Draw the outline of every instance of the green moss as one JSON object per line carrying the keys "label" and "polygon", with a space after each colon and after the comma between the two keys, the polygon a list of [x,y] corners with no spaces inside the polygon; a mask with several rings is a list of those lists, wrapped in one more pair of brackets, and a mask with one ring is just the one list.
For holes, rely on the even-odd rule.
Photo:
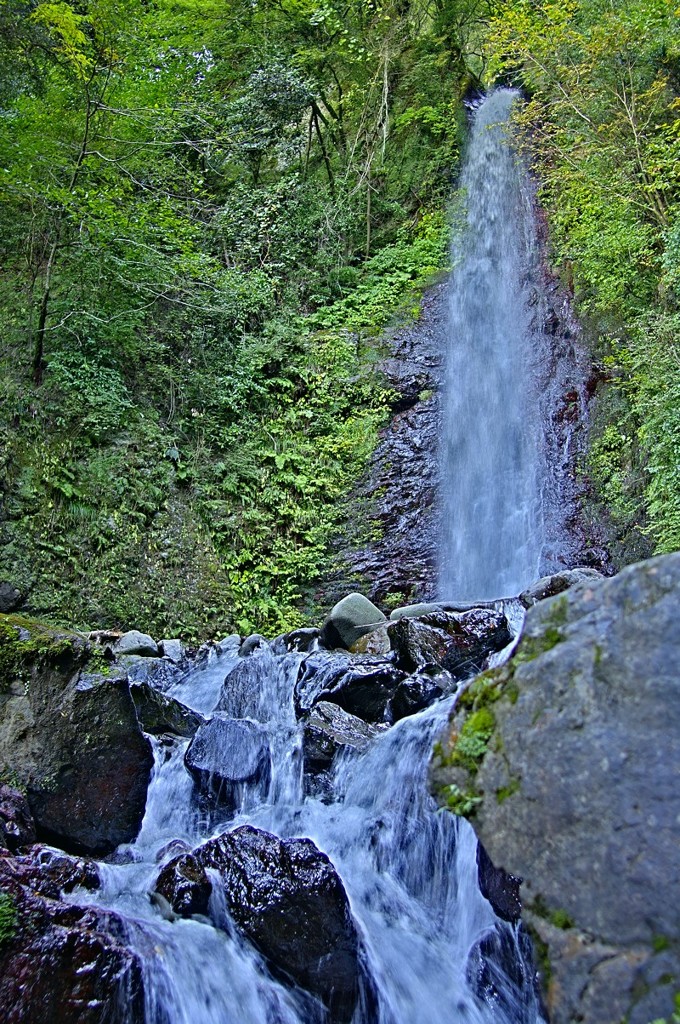
{"label": "green moss", "polygon": [[670,947],[670,941],[665,935],[655,935],[652,939],[652,949],[657,953],[664,951]]}
{"label": "green moss", "polygon": [[16,933],[18,922],[18,913],[14,899],[9,893],[4,892],[0,892],[0,948],[11,940]]}
{"label": "green moss", "polygon": [[496,798],[498,803],[501,804],[519,790],[520,786],[520,780],[514,777],[507,786],[499,788],[496,792]]}
{"label": "green moss", "polygon": [[1,615],[0,620],[0,692],[7,692],[13,682],[26,682],[30,679],[31,668],[38,663],[55,665],[65,656],[75,654],[76,648],[84,643],[81,636],[73,633],[67,634],[43,623],[17,615]]}
{"label": "green moss", "polygon": [[561,595],[551,601],[548,612],[544,619],[542,631],[536,636],[524,636],[521,641],[514,656],[515,665],[529,662],[552,649],[565,639],[563,628],[567,620],[568,599],[566,595]]}
{"label": "green moss", "polygon": [[460,731],[454,742],[454,747],[450,760],[451,765],[456,765],[464,768],[473,774],[476,772],[479,762],[485,754],[495,727],[495,719],[489,707],[483,706],[469,715],[464,722]]}

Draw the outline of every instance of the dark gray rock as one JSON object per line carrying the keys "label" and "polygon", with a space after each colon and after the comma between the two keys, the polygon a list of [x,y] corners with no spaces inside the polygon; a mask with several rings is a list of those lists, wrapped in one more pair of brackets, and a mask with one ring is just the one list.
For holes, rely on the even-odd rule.
{"label": "dark gray rock", "polygon": [[162,639],[159,644],[159,649],[161,656],[170,659],[173,663],[178,664],[185,658],[185,649],[180,639],[173,638],[171,639]]}
{"label": "dark gray rock", "polygon": [[9,583],[5,581],[0,582],[0,613],[7,613],[12,611],[20,605],[22,600],[22,593]]}
{"label": "dark gray rock", "polygon": [[573,586],[581,584],[591,584],[604,578],[602,573],[593,568],[581,567],[567,570],[539,579],[519,595],[519,600],[526,609],[539,601],[563,592]]}
{"label": "dark gray rock", "polygon": [[472,821],[493,862],[524,878],[523,899],[551,966],[547,997],[553,1024],[564,1024],[579,1019],[598,1024],[624,1019],[644,1024],[653,1017],[670,1017],[673,1011],[673,987],[661,979],[680,976],[680,920],[676,912],[680,899],[680,674],[680,555],[674,554],[626,568],[617,577],[574,588],[534,605],[529,611],[518,648],[510,663],[481,677],[470,687],[468,709],[491,713],[494,729],[473,772],[468,759],[455,756],[469,710],[459,710],[438,767],[438,780],[481,802],[472,805]]}
{"label": "dark gray rock", "polygon": [[429,666],[434,670],[432,674],[423,672],[409,676],[398,686],[388,705],[388,716],[391,721],[395,722],[425,709],[440,699],[453,682],[452,678],[448,673],[437,670],[435,666]]}
{"label": "dark gray rock", "polygon": [[370,725],[359,718],[346,712],[336,704],[320,701],[312,709],[304,723],[303,742],[304,767],[306,772],[315,773],[327,770],[331,765],[336,754],[340,751],[350,750],[357,752],[363,751],[380,731],[376,726]]}
{"label": "dark gray rock", "polygon": [[268,642],[265,637],[259,634],[252,634],[243,641],[239,648],[238,653],[240,657],[247,657],[260,649],[264,647],[268,647]]}
{"label": "dark gray rock", "polygon": [[252,787],[264,796],[270,779],[271,771],[270,753],[265,729],[253,721],[224,718],[217,715],[199,728],[186,752],[185,764],[201,791],[228,809],[235,809],[240,803],[246,786]]}
{"label": "dark gray rock", "polygon": [[331,649],[339,647],[349,648],[360,638],[382,625],[386,620],[386,616],[367,598],[357,592],[346,596],[332,608],[323,625],[319,639],[322,646]]}
{"label": "dark gray rock", "polygon": [[167,696],[147,683],[131,683],[130,690],[141,727],[147,733],[154,735],[167,732],[190,739],[205,721],[202,716],[173,698]]}
{"label": "dark gray rock", "polygon": [[511,642],[511,636],[506,618],[503,612],[495,608],[474,607],[468,610],[459,612],[434,611],[416,618],[403,616],[391,624],[388,628],[396,665],[407,672],[413,672],[428,664],[436,664],[447,670],[456,678],[463,678],[480,671],[489,655],[501,650]]}
{"label": "dark gray rock", "polygon": [[153,761],[150,743],[140,728],[125,672],[114,667],[102,674],[96,661],[96,670],[87,672],[91,648],[82,636],[26,619],[21,628],[24,639],[14,658],[14,676],[11,686],[0,694],[0,767],[25,788],[38,837],[72,852],[104,855],[137,835],[145,809],[147,788]]}
{"label": "dark gray rock", "polygon": [[330,1023],[349,1024],[356,1007],[360,985],[359,944],[347,897],[339,877],[329,859],[308,839],[282,839],[249,826],[243,826],[206,843],[195,851],[196,858],[205,867],[216,869],[222,878],[227,905],[237,927],[267,959],[273,971],[285,980],[290,979],[319,999],[328,1009]]}
{"label": "dark gray rock", "polygon": [[114,646],[114,653],[117,655],[139,655],[145,657],[155,657],[159,656],[159,651],[157,643],[148,635],[136,630],[131,630],[124,633],[117,641]]}
{"label": "dark gray rock", "polygon": [[318,651],[309,655],[301,665],[296,688],[296,699],[299,712],[303,713],[320,701],[329,701],[338,705],[349,713],[370,722],[389,722],[388,704],[407,674],[397,669],[388,659],[370,656],[354,656],[337,652]]}
{"label": "dark gray rock", "polygon": [[161,871],[155,884],[154,891],[164,898],[177,916],[189,917],[195,914],[207,915],[212,886],[203,866],[192,854],[183,854],[169,862]]}
{"label": "dark gray rock", "polygon": [[280,643],[282,649],[281,653],[286,652],[300,652],[307,653],[314,647],[320,635],[320,629],[311,627],[313,628],[301,628],[285,634],[277,639],[276,643]]}
{"label": "dark gray rock", "polygon": [[0,783],[0,847],[14,851],[21,847],[34,843],[36,839],[35,827],[28,803],[24,795],[18,790]]}
{"label": "dark gray rock", "polygon": [[77,885],[95,888],[95,877],[84,862],[75,860],[35,846],[30,856],[0,856],[0,889],[16,910],[14,933],[9,941],[0,944],[0,1002],[3,1024],[103,1024],[143,1024],[145,1018],[142,963],[127,946],[125,924],[116,914],[94,907],[84,907],[61,899],[61,891],[70,891]]}

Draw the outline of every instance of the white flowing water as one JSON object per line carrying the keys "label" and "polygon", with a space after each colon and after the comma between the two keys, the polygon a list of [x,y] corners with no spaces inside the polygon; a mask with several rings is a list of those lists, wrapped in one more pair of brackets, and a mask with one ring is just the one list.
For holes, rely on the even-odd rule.
{"label": "white flowing water", "polygon": [[450,296],[450,327],[442,445],[443,529],[439,590],[444,599],[472,601],[516,594],[540,575],[545,536],[543,517],[544,493],[547,477],[541,428],[541,374],[542,338],[532,323],[532,306],[537,300],[536,228],[527,174],[512,148],[508,120],[517,95],[513,90],[496,90],[483,101],[476,112],[461,181],[467,218],[453,245],[454,268]]}
{"label": "white flowing water", "polygon": [[102,864],[104,884],[97,901],[126,918],[130,944],[143,960],[147,1024],[321,1024],[326,1019],[309,997],[273,979],[261,957],[233,928],[219,886],[214,887],[210,918],[167,920],[149,896],[161,866],[179,851],[172,843],[180,839],[193,848],[211,836],[247,823],[284,837],[307,836],[327,853],[344,882],[359,933],[371,995],[358,1003],[352,1024],[539,1024],[541,1017],[535,994],[534,971],[527,959],[520,929],[499,920],[478,887],[475,834],[466,822],[437,809],[427,789],[428,762],[434,738],[450,713],[451,698],[400,722],[378,736],[363,754],[340,758],[323,799],[304,795],[300,756],[301,728],[295,721],[293,698],[301,654],[275,655],[267,647],[241,660],[230,650],[168,692],[204,712],[217,704],[225,671],[237,666],[220,698],[221,712],[248,716],[266,726],[273,760],[269,791],[254,805],[247,801],[239,812],[223,820],[207,819],[198,810],[191,779],[183,763],[186,740],[169,745],[154,740],[156,757],[142,829],[135,843],[118,850],[115,863]]}

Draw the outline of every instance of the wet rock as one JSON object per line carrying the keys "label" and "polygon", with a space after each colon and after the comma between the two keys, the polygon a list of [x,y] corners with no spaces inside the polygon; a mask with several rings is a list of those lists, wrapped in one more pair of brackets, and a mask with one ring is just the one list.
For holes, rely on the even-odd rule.
{"label": "wet rock", "polygon": [[11,874],[13,878],[36,893],[51,899],[60,899],[63,893],[71,893],[77,888],[83,888],[89,891],[95,891],[100,887],[101,881],[98,867],[96,862],[87,858],[72,857],[55,848],[40,844],[35,844],[7,863],[11,865]]}
{"label": "wet rock", "polygon": [[522,907],[520,895],[520,888],[522,879],[510,874],[502,868],[496,868],[481,843],[477,846],[478,880],[481,893],[490,902],[496,913],[500,918],[510,923],[515,923],[520,920]]}
{"label": "wet rock", "polygon": [[[598,1024],[624,1019],[642,1024],[673,1014],[673,991],[661,978],[680,977],[680,922],[676,911],[680,898],[680,788],[675,777],[680,729],[680,687],[677,668],[680,658],[680,554],[674,554],[625,568],[618,576],[571,589],[530,607],[517,651],[509,663],[472,684],[469,693],[477,695],[468,713],[479,714],[486,692],[493,730],[487,744],[481,743],[474,773],[455,765],[457,740],[450,736],[448,782],[478,801],[472,805],[472,821],[493,862],[524,878],[523,900],[550,967],[546,993],[553,1024],[566,1024],[579,1019]],[[455,736],[463,735],[458,721]]]}
{"label": "wet rock", "polygon": [[328,1008],[330,1020],[336,1024],[350,1024],[356,1005],[359,991],[359,942],[344,888],[330,860],[308,839],[282,839],[249,826],[243,826],[198,848],[195,855],[204,866],[216,869],[222,878],[227,905],[237,927],[267,959],[273,971],[284,979],[289,979],[315,996]]}
{"label": "wet rock", "polygon": [[159,649],[161,656],[170,659],[173,663],[178,664],[185,658],[185,649],[180,639],[174,638],[161,640],[159,644]]}
{"label": "wet rock", "polygon": [[362,658],[335,652],[331,654],[321,651],[310,654],[302,664],[296,687],[296,699],[299,711],[303,713],[320,701],[328,701],[336,704],[349,713],[370,722],[380,722],[389,721],[388,705],[406,674],[398,669],[387,659],[371,657]]}
{"label": "wet rock", "polygon": [[433,611],[418,618],[404,616],[389,625],[388,629],[397,665],[408,672],[413,672],[427,664],[438,664],[458,678],[473,674],[481,669],[489,655],[502,649],[510,643],[511,636],[505,615],[496,608],[475,608],[460,612]]}
{"label": "wet rock", "polygon": [[529,608],[536,603],[548,597],[554,596],[578,584],[591,584],[604,578],[602,573],[595,569],[586,567],[581,567],[567,570],[539,579],[519,595],[519,599],[525,608]]}
{"label": "wet rock", "polygon": [[349,648],[361,637],[378,627],[386,621],[386,617],[374,604],[361,594],[353,593],[346,596],[334,606],[325,621],[319,638],[321,645],[329,649],[340,647]]}
{"label": "wet rock", "polygon": [[238,653],[240,657],[247,657],[259,649],[264,647],[268,647],[268,642],[265,637],[258,634],[252,634],[243,641],[239,648]]}
{"label": "wet rock", "polygon": [[312,709],[304,724],[303,741],[303,751],[305,771],[311,773],[318,773],[329,769],[337,752],[348,750],[359,752],[365,749],[380,730],[376,726],[370,725],[356,716],[349,714],[337,705],[329,702],[320,701]]}
{"label": "wet rock", "polygon": [[86,670],[90,649],[82,636],[25,619],[16,638],[24,638],[15,646],[5,631],[6,653],[16,684],[14,692],[0,694],[0,771],[10,772],[26,790],[38,837],[74,853],[105,854],[136,837],[144,813],[148,783],[153,762],[150,744],[139,726],[125,671],[114,666],[104,674]]}
{"label": "wet rock", "polygon": [[270,752],[264,728],[248,720],[232,719],[216,716],[198,729],[185,755],[185,764],[201,791],[229,809],[234,809],[239,805],[246,786],[254,787],[262,795],[266,792],[271,772]]}
{"label": "wet rock", "polygon": [[393,610],[390,615],[390,620],[395,621],[405,618],[410,618],[425,615],[443,610],[442,605],[437,602],[421,602],[421,603],[399,607]]}
{"label": "wet rock", "polygon": [[155,657],[159,656],[158,644],[148,635],[144,634],[137,630],[131,630],[126,632],[119,638],[114,647],[114,653],[118,655],[138,655],[146,657]]}
{"label": "wet rock", "polygon": [[155,892],[161,895],[168,903],[176,915],[183,917],[189,917],[195,914],[207,915],[212,886],[203,866],[192,854],[183,854],[169,862],[161,871],[155,885]]}
{"label": "wet rock", "polygon": [[0,861],[0,886],[14,912],[9,936],[0,946],[0,999],[4,1024],[42,1024],[53,1021],[66,1024],[144,1024],[144,1001],[142,968],[139,959],[125,944],[125,927],[118,915],[92,907],[84,907],[60,901],[57,892],[50,896],[21,865],[24,858],[2,857]]}
{"label": "wet rock", "polygon": [[320,635],[320,630],[317,628],[301,628],[290,632],[278,638],[274,643],[280,645],[280,653],[289,652],[299,652],[306,653],[313,649]]}
{"label": "wet rock", "polygon": [[35,827],[28,803],[23,793],[18,790],[0,783],[0,846],[13,851],[20,847],[34,843],[36,838]]}
{"label": "wet rock", "polygon": [[409,676],[398,686],[388,705],[388,716],[393,723],[423,710],[439,700],[451,686],[453,682],[452,677],[446,672],[437,671],[435,666],[430,666],[434,671],[432,675],[423,672]]}
{"label": "wet rock", "polygon": [[4,581],[0,583],[0,613],[7,613],[12,611],[20,605],[22,600],[22,593],[14,587],[11,583]]}
{"label": "wet rock", "polygon": [[178,857],[179,855],[191,852],[191,847],[186,841],[179,839],[175,839],[170,841],[159,849],[155,858],[157,863],[162,863],[166,860],[172,857]]}
{"label": "wet rock", "polygon": [[147,733],[154,735],[167,732],[190,739],[205,721],[201,715],[174,699],[165,695],[147,683],[132,683],[130,690],[141,727]]}
{"label": "wet rock", "polygon": [[386,626],[380,626],[380,627],[358,639],[349,649],[351,653],[385,656],[389,654],[391,650],[391,645],[388,630]]}

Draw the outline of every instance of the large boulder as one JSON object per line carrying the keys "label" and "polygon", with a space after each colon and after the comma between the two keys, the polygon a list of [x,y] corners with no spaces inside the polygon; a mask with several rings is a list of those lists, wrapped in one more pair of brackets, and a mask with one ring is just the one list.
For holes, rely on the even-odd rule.
{"label": "large boulder", "polygon": [[88,863],[37,847],[23,857],[0,856],[0,889],[2,893],[0,941],[0,1003],[4,1024],[45,1024],[52,1021],[68,1024],[144,1024],[143,972],[140,960],[126,945],[125,924],[115,914],[93,907],[83,907],[61,899],[62,891],[70,892],[76,885],[94,888],[97,883],[96,868]]}
{"label": "large boulder", "polygon": [[212,886],[204,867],[196,857],[188,853],[173,858],[161,871],[155,884],[155,894],[160,895],[169,905],[174,913],[185,918],[196,914],[207,915]]}
{"label": "large boulder", "polygon": [[586,567],[580,567],[566,570],[539,579],[519,595],[519,600],[526,609],[539,601],[558,594],[576,585],[582,584],[588,585],[604,578],[603,574],[594,568]]}
{"label": "large boulder", "polygon": [[326,701],[320,701],[312,709],[304,723],[303,740],[304,767],[306,772],[317,773],[328,769],[339,752],[349,751],[358,753],[366,749],[372,740],[380,732],[378,728],[345,711],[337,705]]}
{"label": "large boulder", "polygon": [[75,853],[108,854],[120,843],[134,840],[142,823],[153,757],[150,744],[140,727],[125,671],[116,666],[103,668],[100,658],[90,659],[92,649],[80,634],[55,629],[29,619],[10,616],[0,618],[0,774],[15,780],[26,792],[39,837]]}
{"label": "large boulder", "polygon": [[284,840],[250,826],[243,826],[206,843],[195,851],[196,858],[204,867],[216,869],[222,878],[227,906],[237,927],[267,959],[274,972],[284,979],[290,979],[319,999],[328,1010],[331,1024],[350,1024],[357,1002],[360,984],[359,943],[348,900],[340,879],[329,859],[307,838]]}
{"label": "large boulder", "polygon": [[369,599],[358,593],[352,593],[345,597],[332,608],[323,625],[319,640],[323,647],[330,648],[343,647],[348,649],[361,637],[382,625],[386,621],[386,617]]}
{"label": "large boulder", "polygon": [[233,810],[239,806],[245,793],[245,787],[251,787],[263,796],[271,778],[271,757],[266,732],[263,727],[249,720],[232,719],[216,716],[199,728],[186,752],[185,764],[200,790],[228,809]]}
{"label": "large boulder", "polygon": [[349,713],[370,722],[389,722],[389,703],[406,674],[400,670],[388,659],[371,656],[353,656],[339,652],[318,651],[309,655],[301,665],[295,691],[297,708],[302,714],[320,701],[328,701],[336,704]]}
{"label": "large boulder", "polygon": [[523,900],[546,968],[545,979],[551,1024],[570,1024],[577,1019],[599,1024],[622,1020],[637,1024],[671,1016],[680,975],[680,858],[680,787],[678,783],[680,720],[680,553],[631,566],[615,577],[575,588],[536,604],[529,610],[519,646],[510,662],[475,679],[458,707],[434,760],[434,784],[449,806],[469,816],[494,863],[523,878]]}
{"label": "large boulder", "polygon": [[449,671],[455,678],[463,678],[480,671],[489,655],[499,651],[509,644],[512,638],[505,613],[496,608],[475,607],[464,611],[456,612],[434,610],[416,618],[404,615],[391,623],[388,629],[397,665],[408,672],[413,672],[427,664],[437,664]]}
{"label": "large boulder", "polygon": [[134,682],[129,686],[141,727],[144,731],[153,735],[169,732],[177,736],[188,738],[193,737],[199,727],[205,723],[204,717],[175,699],[168,696],[146,682],[138,683]]}

